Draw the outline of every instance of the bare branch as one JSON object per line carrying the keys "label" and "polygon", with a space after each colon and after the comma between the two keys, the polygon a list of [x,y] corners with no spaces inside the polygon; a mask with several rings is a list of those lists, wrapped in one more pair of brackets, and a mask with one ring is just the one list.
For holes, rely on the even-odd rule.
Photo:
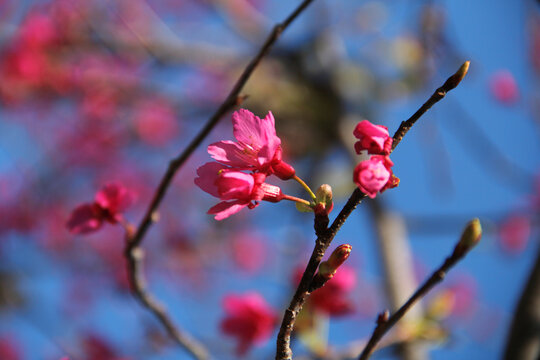
{"label": "bare branch", "polygon": [[365,360],[370,357],[378,343],[387,331],[391,329],[411,308],[416,302],[422,298],[437,284],[443,280],[449,270],[457,263],[480,241],[481,231],[479,220],[475,219],[468,224],[464,231],[463,235],[451,254],[438,269],[434,271],[430,277],[425,281],[407,301],[404,305],[399,308],[393,315],[389,316],[388,309],[379,315],[377,321],[377,325],[373,332],[371,337],[366,346],[360,355],[358,360]]}
{"label": "bare branch", "polygon": [[[317,237],[312,254],[305,269],[300,282],[283,317],[277,339],[276,360],[292,360],[292,351],[290,347],[290,340],[296,319],[305,302],[310,294],[310,287],[317,269],[327,249],[335,236],[348,217],[366,196],[366,195],[356,188],[330,227],[325,230],[320,228],[325,228],[328,220],[329,219],[315,218],[315,228]],[[469,63],[468,61],[461,66],[459,70],[446,81],[410,119],[403,121],[393,137],[393,141],[392,152],[408,131],[421,116],[431,107],[445,96],[447,92],[455,88],[467,73]]]}

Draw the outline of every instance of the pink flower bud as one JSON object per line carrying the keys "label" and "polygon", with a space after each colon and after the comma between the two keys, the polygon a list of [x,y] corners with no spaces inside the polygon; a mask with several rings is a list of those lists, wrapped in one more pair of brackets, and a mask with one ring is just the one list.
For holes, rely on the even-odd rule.
{"label": "pink flower bud", "polygon": [[[357,184],[361,191],[371,198],[374,198],[379,191],[383,191],[390,187],[396,187],[400,180],[396,178],[392,178],[393,174],[391,168],[394,164],[387,156],[375,155],[368,160],[360,162],[356,167],[353,174],[353,181]],[[387,185],[391,179],[393,179],[388,188]]]}
{"label": "pink flower bud", "polygon": [[360,141],[356,142],[355,149],[358,154],[365,149],[370,154],[375,154],[386,155],[390,154],[393,139],[389,135],[387,127],[380,125],[375,125],[367,120],[360,121],[355,128],[353,133]]}
{"label": "pink flower bud", "polygon": [[352,250],[352,246],[348,244],[344,244],[339,246],[334,250],[330,256],[327,261],[320,262],[318,274],[329,279],[333,277],[339,267],[346,261],[350,254]]}

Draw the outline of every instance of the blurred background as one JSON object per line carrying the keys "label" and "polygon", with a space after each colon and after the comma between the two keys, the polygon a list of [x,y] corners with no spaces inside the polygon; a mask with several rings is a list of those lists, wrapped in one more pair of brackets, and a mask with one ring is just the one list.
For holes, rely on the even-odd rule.
{"label": "blurred background", "polygon": [[[540,83],[540,6],[536,1],[336,0],[316,0],[290,27],[255,72],[243,92],[250,97],[241,105],[261,117],[272,110],[286,159],[313,189],[326,182],[333,187],[335,204],[332,220],[353,190],[352,169],[362,158],[354,153],[352,129],[362,118],[388,127],[391,135],[465,60],[472,60],[467,78],[418,122],[392,155],[400,186],[358,206],[329,248],[349,242],[354,249],[341,273],[348,277],[325,296],[336,297],[330,305],[314,297],[298,324],[292,350],[299,359],[352,359],[371,332],[378,312],[396,307],[450,253],[468,219],[479,217],[485,230],[482,242],[383,343],[384,347],[373,359],[470,359],[502,357],[514,312],[538,252]],[[73,235],[65,227],[71,211],[78,205],[91,202],[102,185],[117,181],[137,196],[125,217],[138,224],[171,158],[178,154],[217,108],[275,23],[283,20],[299,2],[256,0],[134,0],[94,1],[72,0],[34,1],[0,0],[0,359],[58,359],[62,356],[86,360],[139,359],[190,359],[184,351],[170,342],[162,327],[131,297],[125,271],[122,227],[108,224],[90,235]],[[314,243],[312,215],[297,212],[291,203],[265,203],[218,222],[205,212],[217,201],[194,185],[195,168],[210,160],[205,147],[214,141],[234,139],[228,114],[178,173],[161,208],[160,219],[144,240],[148,286],[167,306],[174,320],[204,343],[216,359],[236,359],[236,340],[221,331],[224,296],[258,291],[280,318],[291,297],[297,272],[306,265]],[[273,359],[277,326],[269,339],[249,349],[244,359]],[[289,194],[306,197],[297,183],[273,182]]]}

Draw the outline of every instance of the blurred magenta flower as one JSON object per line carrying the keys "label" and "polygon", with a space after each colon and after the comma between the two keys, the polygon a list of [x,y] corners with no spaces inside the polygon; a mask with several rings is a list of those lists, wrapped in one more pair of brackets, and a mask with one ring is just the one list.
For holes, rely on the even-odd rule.
{"label": "blurred magenta flower", "polygon": [[238,355],[244,355],[252,345],[262,343],[270,338],[278,320],[276,311],[272,309],[260,294],[256,292],[248,292],[243,295],[235,295],[231,294],[226,296],[223,301],[223,305],[226,315],[221,324],[221,330],[226,334],[237,338],[238,342],[236,351]]}
{"label": "blurred magenta flower", "polygon": [[280,138],[276,136],[274,117],[270,111],[265,118],[261,119],[246,109],[241,109],[233,113],[232,117],[233,121],[233,133],[238,142],[230,141],[221,141],[208,146],[208,153],[217,161],[225,165],[244,170],[252,170],[269,175],[274,174],[284,180],[291,178],[295,175],[295,171],[293,167],[282,161],[282,155],[281,142]]}
{"label": "blurred magenta flower", "polygon": [[361,120],[356,126],[353,132],[354,136],[360,140],[355,143],[355,150],[359,155],[364,149],[370,154],[375,154],[386,155],[390,154],[393,141],[393,138],[389,136],[388,128],[381,125],[375,125],[367,120]]}
{"label": "blurred magenta flower", "polygon": [[111,183],[104,186],[96,193],[95,202],[91,203],[86,203],[79,206],[72,212],[66,225],[70,232],[77,234],[89,233],[98,230],[102,225],[104,221],[114,224],[122,221],[123,217],[122,213],[134,202],[134,194],[122,185],[115,183]]}
{"label": "blurred magenta flower", "polygon": [[389,157],[380,155],[373,155],[370,159],[360,162],[356,167],[353,174],[353,181],[357,184],[361,191],[371,198],[375,198],[378,191],[382,192],[389,188],[396,187],[399,183],[399,179],[393,175],[391,168],[393,164]]}
{"label": "blurred magenta flower", "polygon": [[517,84],[514,77],[512,73],[507,70],[500,70],[493,74],[490,80],[490,90],[492,94],[495,99],[502,103],[509,104],[516,102],[519,96],[519,92]]}
{"label": "blurred magenta flower", "polygon": [[208,162],[197,169],[198,178],[195,178],[195,184],[208,193],[223,200],[234,200],[232,201],[223,201],[208,210],[208,214],[215,214],[215,220],[222,220],[238,212],[245,207],[252,209],[258,206],[258,201],[263,200],[273,202],[278,202],[283,199],[283,195],[279,187],[264,183],[266,175],[262,173],[247,174],[233,169],[221,164],[214,162]]}
{"label": "blurred magenta flower", "polygon": [[353,268],[343,264],[336,272],[334,276],[322,287],[313,292],[309,300],[315,311],[319,311],[334,316],[340,316],[349,314],[354,311],[354,306],[349,297],[356,284],[357,279],[356,274]]}
{"label": "blurred magenta flower", "polygon": [[179,124],[173,106],[164,98],[153,97],[148,99],[141,99],[135,104],[133,118],[135,129],[139,137],[148,144],[155,146],[162,146],[174,138],[179,133]]}
{"label": "blurred magenta flower", "polygon": [[505,251],[515,254],[521,253],[526,248],[531,231],[531,226],[529,218],[523,215],[512,215],[503,221],[499,228],[499,232],[500,244]]}

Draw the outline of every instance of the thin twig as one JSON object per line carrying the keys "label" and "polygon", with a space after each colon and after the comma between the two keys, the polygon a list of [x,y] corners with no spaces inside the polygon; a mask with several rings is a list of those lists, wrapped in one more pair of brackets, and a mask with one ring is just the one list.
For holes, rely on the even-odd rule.
{"label": "thin twig", "polygon": [[169,165],[140,224],[133,233],[128,232],[125,251],[125,256],[127,260],[129,277],[134,296],[140,301],[142,305],[154,314],[162,324],[173,339],[194,357],[200,360],[207,359],[208,355],[204,347],[175,325],[162,304],[147,291],[143,275],[143,250],[139,247],[147,231],[157,217],[157,210],[166,193],[176,173],[194,151],[215,126],[224,114],[241,103],[244,98],[239,94],[262,59],[270,50],[282,33],[307,7],[314,0],[304,0],[283,22],[276,25],[256,55],[246,67],[227,97],[196,136],[188,145],[182,153],[170,161]]}
{"label": "thin twig", "polygon": [[407,313],[415,303],[426,295],[432,288],[443,280],[449,270],[457,263],[464,258],[467,253],[474,247],[479,240],[479,236],[481,236],[481,230],[471,230],[470,225],[476,221],[476,224],[471,226],[479,226],[478,219],[472,221],[466,229],[462,238],[455,247],[451,255],[447,257],[442,265],[436,270],[432,274],[398,310],[390,316],[388,310],[378,315],[377,325],[364,349],[357,360],[364,360],[368,359],[383,336],[388,331]]}
{"label": "thin twig", "polygon": [[[276,360],[292,360],[292,351],[290,347],[290,340],[296,319],[305,302],[310,294],[310,290],[315,290],[311,285],[315,274],[320,263],[327,249],[335,236],[348,217],[366,196],[366,195],[356,188],[330,227],[322,231],[320,223],[325,219],[315,218],[315,226],[317,237],[313,251],[299,284],[283,317],[277,339],[277,343]],[[470,63],[466,61],[457,72],[447,79],[445,83],[439,88],[435,92],[412,117],[402,123],[394,135],[392,150],[393,151],[405,135],[419,118],[430,108],[445,96],[447,92],[455,88],[463,78],[467,72]]]}

